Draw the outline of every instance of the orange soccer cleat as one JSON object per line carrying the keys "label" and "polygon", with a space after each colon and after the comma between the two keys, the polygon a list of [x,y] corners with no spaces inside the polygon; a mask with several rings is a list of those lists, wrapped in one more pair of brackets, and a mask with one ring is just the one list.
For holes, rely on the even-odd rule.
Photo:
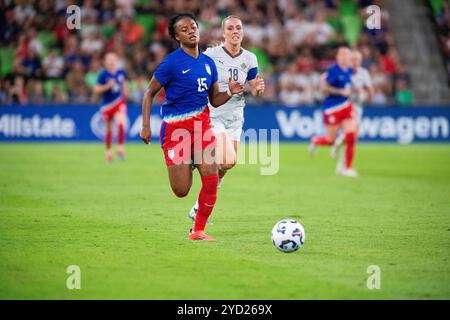
{"label": "orange soccer cleat", "polygon": [[200,231],[194,232],[191,230],[188,237],[189,240],[200,240],[211,241],[215,241],[215,238],[212,237],[205,234],[204,231]]}

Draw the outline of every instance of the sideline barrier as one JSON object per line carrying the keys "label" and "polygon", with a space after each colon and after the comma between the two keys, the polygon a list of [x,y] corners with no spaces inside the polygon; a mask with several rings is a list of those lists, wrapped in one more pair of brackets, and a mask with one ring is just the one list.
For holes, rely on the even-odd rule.
{"label": "sideline barrier", "polygon": [[[0,106],[0,141],[24,141],[28,142],[57,141],[97,141],[103,138],[104,132],[104,127],[98,106],[79,106],[57,105],[33,106]],[[366,108],[360,130],[360,141],[381,142],[394,142],[402,144],[409,144],[415,142],[450,142],[449,124],[450,120],[450,107],[394,107]],[[251,136],[255,133],[259,136],[266,134],[269,141],[271,138],[270,129],[278,129],[280,141],[298,142],[307,141],[315,134],[323,132],[322,116],[320,110],[316,107],[306,107],[290,108],[279,106],[246,106],[245,113],[244,135]],[[139,134],[141,126],[141,110],[139,105],[129,105],[128,109],[127,130],[127,141],[139,141]],[[153,141],[158,142],[161,119],[159,115],[159,107],[155,106],[152,111],[151,124]]]}

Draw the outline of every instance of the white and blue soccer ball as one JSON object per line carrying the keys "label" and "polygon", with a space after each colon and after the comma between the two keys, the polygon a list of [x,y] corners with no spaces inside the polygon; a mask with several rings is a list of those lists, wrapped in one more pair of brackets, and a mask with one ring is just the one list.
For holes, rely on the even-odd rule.
{"label": "white and blue soccer ball", "polygon": [[295,220],[291,219],[285,219],[280,221],[273,227],[272,232],[272,242],[275,247],[279,250],[286,253],[297,251],[304,243],[306,237],[304,227],[300,223]]}

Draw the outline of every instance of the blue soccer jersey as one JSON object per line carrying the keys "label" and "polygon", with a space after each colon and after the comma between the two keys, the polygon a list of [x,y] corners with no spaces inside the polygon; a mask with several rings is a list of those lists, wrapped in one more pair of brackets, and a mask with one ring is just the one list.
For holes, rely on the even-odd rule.
{"label": "blue soccer jersey", "polygon": [[102,85],[106,84],[111,80],[115,80],[115,85],[111,88],[102,93],[102,105],[105,106],[111,105],[120,100],[122,96],[123,92],[123,85],[127,77],[126,73],[122,70],[119,70],[114,74],[106,70],[102,70],[98,76],[97,83]]}
{"label": "blue soccer jersey", "polygon": [[166,100],[161,108],[161,115],[164,121],[169,122],[181,121],[201,113],[208,104],[208,94],[212,86],[218,79],[218,73],[214,61],[206,55],[200,52],[197,58],[188,55],[183,49],[179,48],[170,54],[163,60],[154,73],[154,77],[162,84],[165,89],[166,95]]}
{"label": "blue soccer jersey", "polygon": [[[326,81],[329,85],[335,88],[342,89],[351,89],[351,81],[352,69],[348,68],[347,70],[342,69],[336,64],[331,67],[327,70],[327,74]],[[332,112],[340,109],[346,106],[350,101],[348,96],[330,94],[326,98],[323,103],[322,110],[325,112]]]}

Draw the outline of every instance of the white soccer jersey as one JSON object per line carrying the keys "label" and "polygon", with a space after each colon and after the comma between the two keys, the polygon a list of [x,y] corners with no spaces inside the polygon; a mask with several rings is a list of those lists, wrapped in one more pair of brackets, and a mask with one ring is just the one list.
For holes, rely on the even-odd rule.
{"label": "white soccer jersey", "polygon": [[[364,89],[370,87],[372,87],[372,82],[371,77],[367,69],[363,68],[364,67],[359,67],[356,73],[353,73],[351,78],[353,87],[359,89]],[[354,103],[357,107],[362,107],[363,103],[366,101],[367,97],[367,91],[363,90],[358,93],[355,93],[352,98],[354,99],[352,99]]]}
{"label": "white soccer jersey", "polygon": [[[257,57],[251,52],[241,48],[241,52],[237,56],[233,57],[232,56],[223,45],[208,48],[204,53],[214,60],[218,73],[218,77],[219,91],[223,92],[227,91],[229,78],[233,81],[237,81],[244,85],[246,81],[255,79],[258,71]],[[217,108],[213,107],[210,104],[211,117],[218,116],[225,114],[234,114],[235,116],[241,113],[243,118],[243,109],[245,105],[245,100],[243,92],[242,94],[233,95],[229,101]]]}

